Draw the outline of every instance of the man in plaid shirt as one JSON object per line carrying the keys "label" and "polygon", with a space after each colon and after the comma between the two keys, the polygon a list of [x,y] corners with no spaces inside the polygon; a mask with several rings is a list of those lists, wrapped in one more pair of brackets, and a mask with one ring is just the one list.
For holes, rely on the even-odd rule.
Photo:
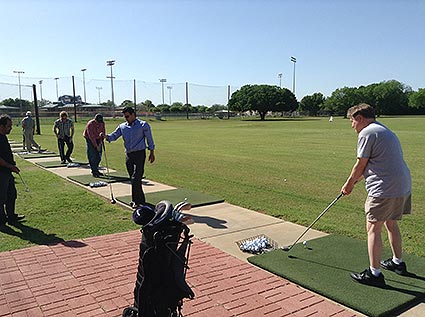
{"label": "man in plaid shirt", "polygon": [[[54,125],[53,130],[58,140],[58,147],[61,159],[61,164],[66,164],[66,160],[67,161],[72,164],[71,156],[74,146],[72,138],[74,134],[74,125],[71,119],[69,119],[66,111],[61,111],[59,119],[55,121]],[[65,144],[67,145],[67,150],[65,154]]]}

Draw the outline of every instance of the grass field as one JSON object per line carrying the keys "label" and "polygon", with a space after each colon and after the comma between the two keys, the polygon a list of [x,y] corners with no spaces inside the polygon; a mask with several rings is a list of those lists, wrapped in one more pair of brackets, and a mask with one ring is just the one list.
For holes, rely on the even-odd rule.
{"label": "grass field", "polygon": [[[151,121],[156,147],[156,163],[146,165],[146,177],[170,185],[190,189],[225,198],[227,202],[305,225],[310,224],[325,207],[337,196],[355,161],[357,136],[347,119],[337,118],[330,124],[326,118],[293,118],[265,121],[232,119]],[[105,201],[70,184],[61,184],[65,182],[19,159],[18,164],[28,179],[29,187],[39,187],[38,193],[25,193],[18,184],[19,195],[17,205],[21,210],[34,205],[31,213],[65,214],[71,210],[74,214],[74,222],[66,225],[61,224],[61,218],[55,216],[49,224],[35,223],[30,226],[54,233],[64,239],[71,239],[136,228],[130,221],[122,221],[128,218],[128,212],[112,213],[108,226],[98,219],[100,215],[108,215],[120,208],[110,205]],[[425,134],[422,117],[380,118],[380,120],[399,135],[413,179],[413,214],[405,217],[401,223],[405,251],[425,257],[425,209],[423,202],[425,195],[425,156]],[[320,230],[365,239],[363,205],[366,195],[364,184],[360,182],[351,195],[340,199],[314,227]],[[106,145],[109,167],[124,171],[124,153],[122,140]],[[42,119],[42,135],[35,135],[36,141],[44,147],[56,151],[58,146],[52,132],[53,119]],[[74,157],[80,160],[86,159],[85,144],[82,134],[87,119],[79,119],[76,128]],[[107,132],[111,132],[123,119],[106,120]],[[9,139],[21,140],[21,130],[16,123]],[[46,182],[59,182],[61,186],[45,186]],[[85,204],[90,204],[90,213],[86,214]],[[5,249],[2,240],[8,238],[1,235],[1,248]],[[76,228],[83,222],[85,230]],[[63,196],[71,196],[63,201],[59,200]],[[79,200],[84,196],[84,204]]]}

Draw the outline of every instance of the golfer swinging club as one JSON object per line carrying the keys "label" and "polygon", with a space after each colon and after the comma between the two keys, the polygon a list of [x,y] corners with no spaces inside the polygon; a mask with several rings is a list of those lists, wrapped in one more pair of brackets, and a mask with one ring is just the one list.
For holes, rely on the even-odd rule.
{"label": "golfer swinging club", "polygon": [[131,177],[132,193],[132,202],[129,204],[134,208],[146,204],[145,196],[142,187],[142,179],[144,172],[144,166],[146,158],[146,148],[148,148],[150,152],[148,159],[151,164],[155,161],[155,156],[154,152],[155,146],[152,135],[150,126],[148,122],[138,119],[134,110],[132,107],[125,107],[122,112],[126,121],[118,126],[115,131],[110,134],[105,135],[106,140],[109,142],[115,141],[122,136],[124,140],[124,144],[126,155],[126,166],[130,179]]}
{"label": "golfer swinging club", "polygon": [[[369,104],[360,104],[348,109],[347,115],[351,121],[352,128],[358,133],[357,154],[357,160],[353,167],[350,175],[341,190],[344,195],[348,195],[352,192],[354,185],[364,177],[366,189],[368,196],[365,203],[366,224],[368,239],[368,250],[370,267],[360,273],[350,273],[351,277],[359,283],[381,287],[385,286],[385,279],[380,270],[380,266],[385,269],[404,276],[407,272],[406,265],[402,259],[402,239],[398,224],[404,214],[411,214],[411,177],[410,172],[404,160],[401,146],[398,138],[391,130],[375,120],[375,111]],[[381,261],[382,249],[381,231],[385,224],[394,257]]]}

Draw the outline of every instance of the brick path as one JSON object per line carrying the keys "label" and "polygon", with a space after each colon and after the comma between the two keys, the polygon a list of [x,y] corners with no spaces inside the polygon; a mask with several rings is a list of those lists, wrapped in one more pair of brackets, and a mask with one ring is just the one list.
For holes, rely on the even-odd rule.
{"label": "brick path", "polygon": [[[140,232],[136,230],[128,232],[91,238],[48,246],[37,246],[24,249],[0,253],[0,316],[32,316],[121,316],[122,310],[133,303],[133,289],[136,276],[140,236]],[[183,314],[188,317],[261,316],[356,316],[353,312],[301,288],[294,284],[233,257],[195,238],[189,261],[190,268],[187,278],[196,295],[196,299],[184,301]]]}

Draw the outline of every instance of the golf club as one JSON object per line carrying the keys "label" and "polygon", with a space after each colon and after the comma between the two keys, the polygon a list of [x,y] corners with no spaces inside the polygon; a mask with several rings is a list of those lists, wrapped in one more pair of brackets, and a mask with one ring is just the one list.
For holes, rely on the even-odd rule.
{"label": "golf club", "polygon": [[343,193],[341,193],[320,213],[320,214],[311,224],[295,241],[292,245],[284,247],[282,247],[282,250],[285,251],[289,252],[298,241],[306,234],[321,217],[343,196]]}
{"label": "golf club", "polygon": [[18,175],[19,175],[21,180],[25,187],[25,191],[28,192],[30,192],[30,190],[23,178],[21,174],[19,172]]}
{"label": "golf club", "polygon": [[112,183],[110,177],[110,173],[108,163],[106,152],[106,149],[105,144],[102,140],[102,144],[104,152],[105,162],[107,170],[107,172],[109,183],[111,198],[111,204],[115,204],[116,202],[116,201],[113,194],[112,187]]}

